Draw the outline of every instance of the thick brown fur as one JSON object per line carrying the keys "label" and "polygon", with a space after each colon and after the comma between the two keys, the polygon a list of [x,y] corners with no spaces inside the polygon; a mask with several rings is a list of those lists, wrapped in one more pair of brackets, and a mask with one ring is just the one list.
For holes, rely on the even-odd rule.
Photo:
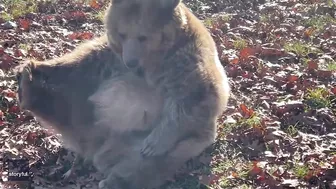
{"label": "thick brown fur", "polygon": [[[61,57],[41,62],[32,60],[27,61],[16,68],[19,86],[18,95],[21,108],[28,110],[40,121],[42,126],[49,127],[61,134],[66,147],[77,153],[87,160],[92,160],[95,166],[102,172],[108,167],[119,161],[128,150],[130,144],[132,144],[132,140],[136,141],[137,137],[130,134],[129,141],[125,132],[129,130],[133,131],[137,126],[141,132],[141,127],[150,123],[159,112],[161,102],[161,98],[148,86],[143,78],[129,71],[107,44],[107,39],[105,35],[91,41],[85,42],[77,47],[74,51]],[[108,107],[115,106],[111,110],[104,109],[105,105],[97,103],[93,104],[90,100],[96,100],[102,97],[101,100],[105,100],[101,93],[105,90],[110,95],[108,98],[114,99]],[[110,115],[110,128],[99,126],[106,124],[103,115]],[[98,108],[104,112],[94,112]],[[142,139],[141,133],[137,134]]]}
{"label": "thick brown fur", "polygon": [[203,150],[214,142],[216,133],[216,119],[225,109],[229,96],[229,86],[226,75],[218,57],[214,41],[204,25],[178,0],[113,0],[107,11],[106,18],[107,39],[105,36],[82,45],[73,52],[60,58],[43,62],[30,61],[19,68],[19,94],[21,106],[31,111],[45,125],[49,125],[57,129],[68,143],[70,148],[87,158],[93,160],[95,166],[101,171],[107,174],[107,178],[99,183],[100,189],[134,189],[158,187],[188,160],[200,154]]}
{"label": "thick brown fur", "polygon": [[[147,85],[153,88],[163,99],[161,114],[152,124],[147,124],[150,134],[134,146],[134,151],[130,152],[129,156],[113,167],[108,178],[100,183],[100,188],[152,188],[161,185],[165,178],[169,177],[186,161],[200,154],[203,150],[214,142],[216,133],[216,119],[224,110],[228,101],[230,89],[227,78],[218,56],[215,44],[210,34],[201,21],[194,16],[179,0],[114,0],[107,13],[106,20],[107,33],[109,44],[114,51],[121,56],[126,66],[134,70],[142,69]],[[104,95],[110,96],[108,91]],[[112,103],[104,101],[107,105]]]}

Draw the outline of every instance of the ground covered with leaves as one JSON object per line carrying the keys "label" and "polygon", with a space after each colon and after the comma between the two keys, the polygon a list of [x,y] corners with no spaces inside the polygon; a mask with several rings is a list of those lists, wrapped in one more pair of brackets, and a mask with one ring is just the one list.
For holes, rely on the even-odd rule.
{"label": "ground covered with leaves", "polygon": [[[197,165],[189,172],[181,173],[164,188],[168,189],[225,188],[325,188],[336,189],[336,6],[332,0],[278,0],[274,1],[260,0],[219,0],[215,1],[199,0],[186,0],[184,1],[207,26],[216,41],[221,61],[228,74],[232,90],[232,96],[227,110],[219,120],[219,126],[217,140],[213,147],[201,156]],[[63,173],[60,167],[69,164],[74,157],[62,148],[62,141],[49,130],[41,128],[32,116],[19,109],[16,96],[17,84],[11,69],[25,59],[30,58],[42,60],[58,57],[70,52],[81,42],[100,35],[104,30],[102,19],[108,1],[89,0],[81,1],[62,0],[44,1],[22,0],[2,0],[0,4],[0,158],[24,157],[29,159],[31,170],[34,174],[32,187],[37,189],[58,188],[95,188],[100,177],[94,170],[78,171],[74,179],[63,181],[54,176]],[[6,182],[2,176],[0,188],[13,187],[13,183]],[[4,172],[4,166],[0,166],[0,173]]]}

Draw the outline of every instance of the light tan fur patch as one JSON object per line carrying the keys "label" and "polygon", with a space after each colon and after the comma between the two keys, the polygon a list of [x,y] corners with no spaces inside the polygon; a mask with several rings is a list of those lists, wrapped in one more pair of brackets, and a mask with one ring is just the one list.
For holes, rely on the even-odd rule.
{"label": "light tan fur patch", "polygon": [[149,129],[147,127],[151,121],[160,114],[162,100],[160,96],[156,94],[155,90],[149,87],[144,80],[139,78],[131,73],[119,77],[111,79],[104,82],[100,87],[97,92],[88,99],[95,104],[95,112],[97,120],[96,124],[110,127],[113,130],[119,132],[139,130],[138,131]]}

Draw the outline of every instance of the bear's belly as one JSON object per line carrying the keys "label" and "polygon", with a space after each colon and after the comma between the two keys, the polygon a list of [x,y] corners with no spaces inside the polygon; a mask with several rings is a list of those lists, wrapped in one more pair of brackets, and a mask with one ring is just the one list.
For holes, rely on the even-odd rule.
{"label": "bear's belly", "polygon": [[131,73],[129,73],[122,76],[105,81],[93,95],[88,99],[94,103],[95,110],[94,111],[97,125],[110,128],[114,131],[118,132],[133,131],[144,131],[150,129],[151,124],[160,114],[162,108],[163,100],[159,94],[154,89],[149,87],[143,78],[140,78]]}

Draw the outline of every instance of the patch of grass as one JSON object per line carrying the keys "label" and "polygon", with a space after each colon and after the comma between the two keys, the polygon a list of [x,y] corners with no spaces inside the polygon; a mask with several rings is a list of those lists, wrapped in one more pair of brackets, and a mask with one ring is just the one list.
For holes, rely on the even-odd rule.
{"label": "patch of grass", "polygon": [[302,179],[307,175],[309,171],[309,167],[303,164],[300,164],[296,163],[295,165],[294,163],[293,171],[294,175],[300,179]]}
{"label": "patch of grass", "polygon": [[308,89],[306,95],[305,93],[305,98],[307,102],[308,106],[309,106],[312,108],[322,108],[329,107],[331,104],[331,102],[328,97],[330,96],[330,95],[327,89],[321,88],[318,88],[314,89]]}
{"label": "patch of grass", "polygon": [[327,66],[327,70],[330,71],[336,71],[336,61],[332,61],[328,63]]}
{"label": "patch of grass", "polygon": [[94,16],[96,19],[101,21],[102,23],[104,20],[105,14],[105,10],[102,10],[100,11],[95,14],[94,15]]}
{"label": "patch of grass", "polygon": [[219,25],[229,22],[232,18],[232,16],[227,14],[219,16],[218,17],[212,18],[210,18],[212,17],[204,19],[204,21],[203,22],[206,27],[210,27],[212,26],[216,23],[220,24]]}
{"label": "patch of grass", "polygon": [[267,166],[267,172],[273,177],[275,176],[273,175],[279,168],[279,166],[272,164],[274,165],[270,164]]}
{"label": "patch of grass", "polygon": [[257,114],[253,114],[251,117],[247,118],[242,118],[235,123],[231,123],[225,124],[220,127],[221,128],[221,132],[218,133],[218,138],[222,138],[229,133],[230,133],[235,130],[238,130],[242,128],[249,128],[253,127],[258,126],[261,124],[261,119]]}
{"label": "patch of grass", "polygon": [[264,23],[267,22],[269,22],[271,20],[270,15],[266,14],[262,14],[260,17],[260,21]]}
{"label": "patch of grass", "polygon": [[322,52],[318,49],[314,48],[307,44],[298,41],[296,42],[290,43],[286,43],[284,46],[285,51],[288,52],[292,52],[299,56],[303,57],[308,55],[310,53],[318,53]]}
{"label": "patch of grass", "polygon": [[233,167],[234,167],[234,162],[230,160],[226,160],[226,161],[221,162],[218,164],[213,168],[211,169],[216,173],[220,173],[227,172],[228,168]]}
{"label": "patch of grass", "polygon": [[304,21],[305,28],[306,27],[311,27],[319,31],[323,30],[326,25],[329,24],[336,24],[336,19],[332,17],[329,15],[325,15],[323,16],[316,16],[308,19]]}
{"label": "patch of grass", "polygon": [[212,18],[207,18],[203,20],[204,25],[207,27],[211,27],[213,25],[214,21],[214,19]]}
{"label": "patch of grass", "polygon": [[229,179],[225,177],[222,177],[219,181],[218,185],[223,188],[224,187],[225,188],[231,186],[231,183]]}
{"label": "patch of grass", "polygon": [[287,129],[286,128],[286,133],[290,135],[291,136],[296,136],[298,133],[297,124],[295,125],[289,125]]}
{"label": "patch of grass", "polygon": [[244,185],[238,186],[238,189],[253,189],[253,186],[248,185],[246,184],[242,184]]}
{"label": "patch of grass", "polygon": [[244,178],[244,179],[248,178],[249,174],[249,171],[251,170],[239,170],[237,173],[239,178]]}
{"label": "patch of grass", "polygon": [[304,66],[308,66],[308,64],[310,60],[309,58],[301,58],[300,60],[303,64]]}
{"label": "patch of grass", "polygon": [[241,38],[236,39],[233,43],[233,45],[236,50],[240,50],[246,47],[247,46],[247,42],[243,39]]}
{"label": "patch of grass", "polygon": [[222,132],[217,133],[222,136],[218,136],[219,138],[223,138],[224,136],[225,135],[229,133],[235,129],[233,128],[238,128],[239,126],[239,124],[235,123],[236,124],[229,123],[231,124],[225,124],[222,128]]}
{"label": "patch of grass", "polygon": [[13,19],[13,17],[9,14],[5,12],[4,12],[0,14],[0,17],[5,21],[9,21]]}
{"label": "patch of grass", "polygon": [[327,0],[327,6],[331,8],[336,7],[336,3],[332,0]]}
{"label": "patch of grass", "polygon": [[233,171],[237,178],[247,178],[248,176],[249,171],[248,168],[244,167],[244,165],[238,163],[234,160],[233,160],[225,159],[227,160],[222,160],[222,161],[214,165],[213,164],[212,172],[216,174],[227,173],[219,178],[219,180],[218,185],[224,188],[232,186],[233,183],[232,182],[230,178],[228,177],[231,173],[231,171]]}
{"label": "patch of grass", "polygon": [[31,48],[30,47],[28,44],[24,44],[22,43],[18,45],[18,48],[23,50],[27,51]]}
{"label": "patch of grass", "polygon": [[232,17],[231,15],[225,14],[220,16],[220,20],[224,22],[228,22],[231,21]]}
{"label": "patch of grass", "polygon": [[253,114],[250,118],[243,120],[242,124],[247,125],[245,126],[252,127],[257,126],[261,124],[261,119],[257,114]]}
{"label": "patch of grass", "polygon": [[17,18],[23,16],[28,13],[36,12],[37,8],[37,5],[35,0],[4,0],[3,3],[6,8],[7,6],[8,11],[7,14],[8,17]]}

